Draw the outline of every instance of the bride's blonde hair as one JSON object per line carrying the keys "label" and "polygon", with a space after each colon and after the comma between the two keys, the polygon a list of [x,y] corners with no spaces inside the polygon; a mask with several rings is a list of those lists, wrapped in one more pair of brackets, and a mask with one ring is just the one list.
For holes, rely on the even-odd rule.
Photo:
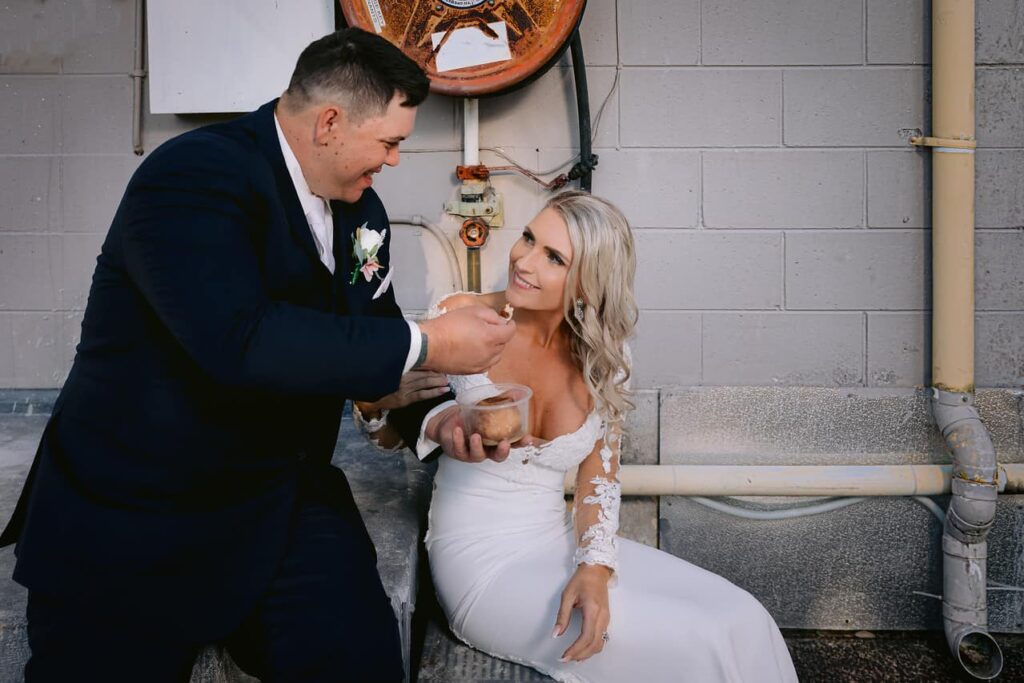
{"label": "bride's blonde hair", "polygon": [[[634,242],[627,220],[620,210],[606,200],[578,191],[567,191],[552,197],[544,206],[555,211],[566,223],[573,250],[573,259],[568,270],[563,305],[563,314],[572,332],[571,348],[600,414],[608,423],[621,425],[627,412],[633,408],[627,383],[631,372],[625,344],[634,331],[639,316],[634,294],[634,280],[636,265]],[[582,321],[576,317],[577,298],[583,299]]]}

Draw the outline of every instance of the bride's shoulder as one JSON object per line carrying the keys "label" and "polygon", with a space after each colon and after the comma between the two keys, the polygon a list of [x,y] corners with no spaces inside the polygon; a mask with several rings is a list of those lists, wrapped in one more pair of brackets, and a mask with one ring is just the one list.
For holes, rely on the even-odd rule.
{"label": "bride's shoulder", "polygon": [[427,314],[432,318],[457,309],[477,305],[483,305],[499,311],[505,306],[505,296],[504,291],[499,291],[487,293],[482,293],[459,291],[444,296],[434,302]]}

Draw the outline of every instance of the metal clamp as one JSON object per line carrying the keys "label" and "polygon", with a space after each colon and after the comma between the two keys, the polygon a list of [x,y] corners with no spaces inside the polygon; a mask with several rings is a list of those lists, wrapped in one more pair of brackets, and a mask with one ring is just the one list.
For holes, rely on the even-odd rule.
{"label": "metal clamp", "polygon": [[960,139],[942,138],[922,136],[914,136],[909,138],[909,144],[917,146],[934,147],[942,147],[973,150],[977,148],[977,144],[976,140],[970,139]]}

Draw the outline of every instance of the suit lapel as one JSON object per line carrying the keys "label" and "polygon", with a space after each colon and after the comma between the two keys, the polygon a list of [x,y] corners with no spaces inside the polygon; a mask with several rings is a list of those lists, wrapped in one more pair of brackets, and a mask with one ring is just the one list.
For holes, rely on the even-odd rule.
{"label": "suit lapel", "polygon": [[334,244],[335,268],[334,284],[336,300],[351,314],[356,315],[362,311],[362,304],[354,297],[356,286],[350,284],[352,271],[355,266],[353,253],[352,242],[356,226],[352,213],[351,207],[340,201],[332,200],[330,203],[332,211],[334,224]]}

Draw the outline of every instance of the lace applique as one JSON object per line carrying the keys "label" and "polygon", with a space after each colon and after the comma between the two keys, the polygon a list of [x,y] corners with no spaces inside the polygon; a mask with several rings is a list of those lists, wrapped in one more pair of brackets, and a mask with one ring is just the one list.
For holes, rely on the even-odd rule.
{"label": "lace applique", "polygon": [[619,514],[621,495],[620,483],[601,478],[595,478],[590,482],[596,486],[596,495],[588,496],[583,499],[584,504],[600,506],[597,522],[586,529],[579,541],[574,558],[576,564],[597,564],[607,566],[616,572],[618,554],[617,531],[619,524]]}

